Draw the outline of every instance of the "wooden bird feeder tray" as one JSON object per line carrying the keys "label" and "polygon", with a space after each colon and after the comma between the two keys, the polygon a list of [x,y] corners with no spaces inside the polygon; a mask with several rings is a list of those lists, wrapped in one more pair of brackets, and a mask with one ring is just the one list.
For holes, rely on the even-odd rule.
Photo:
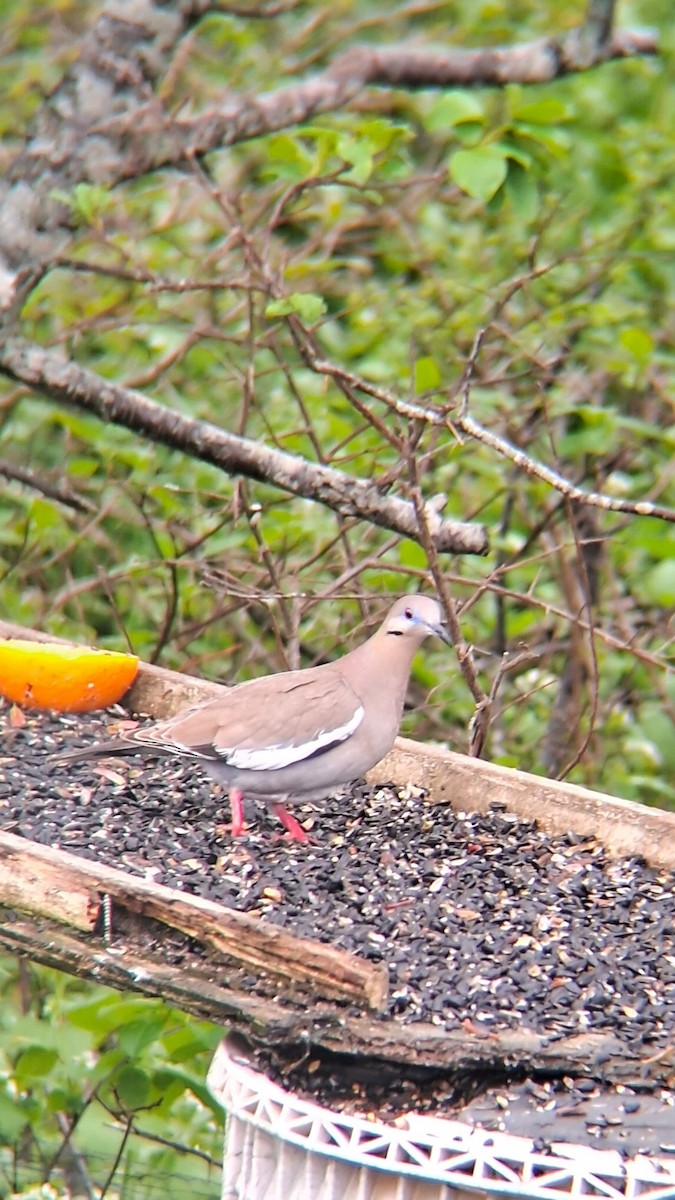
{"label": "wooden bird feeder tray", "polygon": [[[405,1070],[451,1071],[478,1076],[499,1066],[528,1078],[570,1075],[619,1083],[641,1078],[665,1085],[673,1073],[673,1054],[658,1055],[649,1064],[612,1032],[589,1032],[551,1038],[520,1029],[486,1035],[421,1023],[403,1024],[378,1016],[387,1008],[388,986],[386,967],[311,939],[296,936],[249,915],[6,833],[0,833],[0,948],[111,987],[159,996],[183,1009],[237,1031],[289,1059],[308,1053],[347,1056]],[[462,810],[484,812],[496,801],[551,833],[571,832],[600,841],[613,856],[639,856],[655,867],[675,869],[675,814],[440,750],[399,738],[392,752],[370,773],[369,782],[413,783],[430,791],[432,799]],[[130,711],[162,718],[222,690],[219,685],[144,664],[123,703]],[[202,947],[200,954],[187,951],[180,968],[168,964],[162,952],[162,934],[178,931]],[[273,998],[241,982],[262,973],[276,982]],[[113,928],[124,930],[124,952],[105,938],[107,905],[111,907]],[[44,638],[41,634],[0,621],[0,637]]]}

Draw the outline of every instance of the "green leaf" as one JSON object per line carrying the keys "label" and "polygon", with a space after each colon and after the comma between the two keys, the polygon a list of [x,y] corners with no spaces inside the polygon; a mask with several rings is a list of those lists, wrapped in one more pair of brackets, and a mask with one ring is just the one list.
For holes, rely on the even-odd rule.
{"label": "green leaf", "polygon": [[214,1052],[222,1036],[222,1030],[217,1027],[205,1022],[196,1022],[191,1020],[189,1024],[181,1028],[174,1028],[163,1037],[162,1041],[167,1053],[174,1063],[182,1062],[193,1057],[202,1051]]}
{"label": "green leaf", "polygon": [[62,1113],[70,1111],[78,1111],[81,1105],[81,1094],[73,1088],[73,1090],[69,1091],[63,1087],[58,1087],[50,1088],[46,1097],[46,1106],[49,1112],[56,1113]]}
{"label": "green leaf", "polygon": [[648,603],[670,608],[675,604],[675,559],[669,558],[662,561],[646,572],[642,576],[639,586],[640,594]]}
{"label": "green leaf", "polygon": [[513,131],[523,138],[527,138],[546,149],[553,158],[560,159],[565,158],[569,152],[571,141],[570,136],[566,131],[520,121],[514,124]]}
{"label": "green leaf", "polygon": [[92,185],[80,182],[75,189],[76,211],[87,224],[94,224],[110,205],[110,196],[107,189],[99,185]]}
{"label": "green leaf", "polygon": [[210,1092],[208,1088],[197,1075],[171,1068],[158,1070],[155,1076],[156,1087],[163,1093],[170,1092],[177,1096],[183,1092],[189,1092],[196,1097],[205,1106],[217,1113],[222,1112],[222,1107]]}
{"label": "green leaf", "polygon": [[39,498],[31,504],[30,515],[31,526],[36,533],[49,535],[63,524],[63,517],[55,503]]}
{"label": "green leaf", "polygon": [[165,1012],[164,1005],[160,1002],[143,997],[130,995],[121,997],[114,992],[103,999],[99,996],[69,1006],[68,1013],[69,1023],[93,1032],[100,1037],[106,1037],[112,1031],[137,1021],[142,1022]]}
{"label": "green leaf", "polygon": [[645,704],[642,715],[642,719],[638,728],[642,731],[644,737],[650,739],[655,746],[664,764],[668,769],[668,784],[672,787],[671,781],[675,770],[675,739],[673,735],[673,721],[668,711],[658,704]]}
{"label": "green leaf", "polygon": [[295,292],[285,298],[270,302],[265,309],[265,316],[270,317],[276,317],[294,314],[300,316],[303,321],[313,325],[326,311],[326,305],[322,297],[312,293],[301,293]]}
{"label": "green leaf", "polygon": [[483,104],[476,94],[466,91],[455,90],[446,93],[432,104],[424,120],[425,128],[430,132],[442,131],[468,122],[481,123],[485,120]]}
{"label": "green leaf", "polygon": [[505,185],[507,193],[512,202],[514,208],[523,222],[528,223],[535,219],[540,209],[540,198],[538,186],[530,171],[524,169],[515,164],[509,170]]}
{"label": "green leaf", "polygon": [[91,226],[96,224],[100,218],[111,207],[111,197],[108,189],[100,185],[94,185],[86,183],[78,183],[71,194],[56,188],[50,193],[51,197],[68,207],[78,223]]}
{"label": "green leaf", "polygon": [[366,183],[373,171],[373,158],[369,141],[363,138],[355,138],[350,135],[342,134],[337,140],[337,152],[352,168],[344,177],[360,184]]}
{"label": "green leaf", "polygon": [[451,178],[462,190],[475,199],[487,203],[495,194],[504,182],[507,174],[507,162],[502,149],[496,146],[482,146],[471,149],[462,149],[455,152],[450,159],[449,169]]}
{"label": "green leaf", "polygon": [[75,479],[84,478],[91,478],[95,476],[99,470],[100,464],[94,457],[81,455],[70,458],[68,464],[68,476]]}
{"label": "green leaf", "polygon": [[268,159],[263,168],[263,175],[295,180],[303,179],[312,174],[315,168],[313,155],[309,152],[299,137],[283,133],[268,138],[266,145]]}
{"label": "green leaf", "polygon": [[530,169],[534,166],[535,160],[532,155],[519,146],[510,141],[502,140],[498,144],[506,158],[512,162],[521,166],[526,170]]}
{"label": "green leaf", "polygon": [[0,1145],[11,1146],[16,1142],[29,1121],[29,1115],[21,1106],[6,1095],[0,1094]]}
{"label": "green leaf", "polygon": [[426,570],[428,566],[426,553],[422,547],[417,543],[408,539],[404,539],[399,543],[398,553],[399,561],[401,565],[412,570]]}
{"label": "green leaf", "polygon": [[511,111],[514,119],[535,124],[553,124],[572,120],[574,115],[569,105],[558,99],[548,98],[518,105]]}
{"label": "green leaf", "polygon": [[150,1093],[150,1081],[146,1072],[135,1067],[125,1066],[115,1076],[113,1082],[114,1089],[122,1103],[129,1109],[137,1109],[146,1104]]}
{"label": "green leaf", "polygon": [[44,1046],[33,1045],[21,1052],[15,1063],[13,1074],[19,1087],[23,1087],[37,1079],[41,1079],[50,1073],[59,1057],[58,1052],[54,1049]]}
{"label": "green leaf", "polygon": [[648,364],[653,355],[654,343],[652,338],[644,329],[632,327],[623,330],[619,336],[619,343],[642,365]]}
{"label": "green leaf", "polygon": [[162,1014],[130,1022],[119,1030],[119,1042],[120,1048],[129,1058],[134,1059],[138,1057],[141,1051],[158,1039],[166,1026],[166,1016]]}
{"label": "green leaf", "polygon": [[439,387],[442,381],[441,373],[435,359],[430,356],[424,356],[415,360],[414,369],[414,379],[415,393],[419,394]]}
{"label": "green leaf", "polygon": [[619,436],[617,416],[614,411],[597,408],[590,405],[579,405],[570,421],[570,430],[559,439],[558,449],[561,456],[587,454],[603,455],[609,452]]}

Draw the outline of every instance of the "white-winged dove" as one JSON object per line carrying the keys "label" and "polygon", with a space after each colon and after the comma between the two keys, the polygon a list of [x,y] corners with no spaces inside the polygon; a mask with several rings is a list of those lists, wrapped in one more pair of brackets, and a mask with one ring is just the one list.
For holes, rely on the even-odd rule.
{"label": "white-winged dove", "polygon": [[219,697],[119,739],[61,756],[61,761],[120,754],[139,753],[186,756],[198,762],[215,780],[228,786],[234,836],[243,833],[243,794],[269,801],[292,839],[308,842],[307,834],[282,804],[287,798],[317,800],[364,774],[390,750],[399,729],[413,658],[422,641],[432,633],[448,643],[450,639],[442,624],[440,607],[434,598],[414,594],[397,600],[374,635],[341,659],[316,667],[270,675],[233,686]]}

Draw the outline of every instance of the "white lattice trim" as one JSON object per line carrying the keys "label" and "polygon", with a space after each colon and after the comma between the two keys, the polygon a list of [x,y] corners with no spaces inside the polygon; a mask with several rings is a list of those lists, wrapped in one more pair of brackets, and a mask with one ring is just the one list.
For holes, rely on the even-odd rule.
{"label": "white lattice trim", "polygon": [[610,1200],[675,1200],[675,1163],[642,1154],[626,1160],[618,1152],[599,1150],[570,1143],[553,1143],[548,1151],[534,1151],[532,1138],[480,1130],[459,1121],[410,1113],[393,1125],[370,1121],[362,1117],[336,1113],[288,1092],[230,1052],[225,1041],[216,1052],[209,1074],[209,1086],[234,1122],[242,1122],[290,1146],[360,1169],[366,1168],[455,1188],[526,1200],[574,1200],[591,1197]]}

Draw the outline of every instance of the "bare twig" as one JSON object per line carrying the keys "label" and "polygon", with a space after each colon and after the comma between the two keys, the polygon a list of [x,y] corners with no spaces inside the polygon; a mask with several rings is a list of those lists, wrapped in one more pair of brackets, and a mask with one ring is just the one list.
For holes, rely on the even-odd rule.
{"label": "bare twig", "polygon": [[47,498],[81,513],[91,513],[96,511],[95,506],[90,501],[77,496],[71,490],[65,483],[54,483],[39,479],[36,473],[30,469],[19,467],[9,463],[5,460],[0,460],[0,474],[6,478],[22,484],[41,494]]}
{"label": "bare twig", "polygon": [[589,0],[585,18],[581,26],[569,35],[569,40],[574,42],[574,50],[576,59],[581,63],[588,60],[595,61],[598,53],[611,44],[615,9],[615,0]]}
{"label": "bare twig", "polygon": [[199,1159],[217,1170],[222,1164],[221,1160],[216,1160],[205,1151],[193,1146],[167,1138],[138,1126],[134,1124],[133,1131],[134,1135],[146,1141],[167,1147],[176,1151],[181,1155],[191,1156]]}
{"label": "bare twig", "polygon": [[[445,413],[405,399],[353,372],[320,356],[314,343],[297,319],[290,318],[296,337],[296,344],[307,364],[313,371],[333,379],[352,394],[361,392],[379,401],[406,421],[421,420],[426,424],[442,426],[448,422]],[[386,440],[392,440],[392,433],[388,431]],[[404,449],[399,439],[397,449]],[[372,422],[373,415],[369,414]]]}
{"label": "bare twig", "polygon": [[558,472],[537,460],[505,438],[489,430],[469,414],[470,392],[478,356],[487,330],[485,325],[477,333],[465,368],[460,409],[458,413],[453,415],[451,428],[474,438],[503,457],[507,458],[526,473],[545,482],[563,495],[568,500],[604,510],[657,518],[670,522],[675,522],[675,510],[647,501],[630,501],[583,489],[572,483]]}
{"label": "bare twig", "polygon": [[149,659],[150,663],[158,663],[169,639],[177,618],[179,605],[179,593],[180,587],[175,545],[173,555],[167,556],[163,553],[161,545],[145,506],[145,497],[140,497],[137,507],[159,560],[164,562],[168,575],[166,587],[167,602],[162,620],[157,632],[154,647]]}
{"label": "bare twig", "polygon": [[333,79],[395,87],[503,86],[509,83],[529,84],[547,82],[569,73],[580,71],[614,58],[657,53],[657,45],[653,34],[647,31],[622,30],[603,41],[595,35],[596,25],[590,32],[585,24],[565,35],[503,47],[468,49],[449,49],[411,48],[407,46],[379,47],[358,46],[347,51],[335,61],[327,74]]}
{"label": "bare twig", "polygon": [[70,1180],[70,1184],[78,1194],[84,1194],[88,1200],[94,1200],[99,1194],[90,1177],[86,1157],[79,1149],[74,1140],[73,1135],[83,1113],[84,1108],[70,1120],[63,1111],[56,1113],[56,1120],[63,1137],[63,1141],[59,1147],[48,1169],[45,1173],[45,1178],[49,1178],[58,1160],[61,1159],[66,1178]]}
{"label": "bare twig", "polygon": [[675,510],[647,501],[630,501],[583,489],[572,483],[553,469],[538,461],[506,439],[492,432],[466,414],[453,420],[454,427],[474,438],[509,460],[528,474],[544,481],[571,501],[608,511],[628,513],[634,515],[658,518],[668,522],[675,522]]}
{"label": "bare twig", "polygon": [[[325,112],[336,111],[351,102],[366,86],[415,87],[436,87],[541,83],[613,58],[657,53],[657,41],[651,32],[624,30],[596,49],[595,58],[580,53],[578,30],[558,39],[549,38],[507,47],[472,50],[358,46],[346,51],[324,72],[293,86],[256,97],[240,97],[193,119],[172,123],[171,132],[156,127],[156,115],[144,123],[146,132],[166,135],[157,140],[148,170],[176,164],[182,156],[205,155],[213,150],[296,125]],[[97,126],[96,132],[108,137],[134,136],[127,119],[114,117]]]}
{"label": "bare twig", "polygon": [[444,572],[441,567],[431,532],[429,506],[424,502],[419,480],[417,456],[411,451],[406,458],[411,487],[411,493],[419,529],[419,540],[426,554],[429,567],[446,616],[450,633],[462,673],[475,701],[475,709],[469,728],[469,754],[479,757],[485,744],[490,717],[489,701],[480,683],[474,661],[472,647],[467,644],[462,634],[456,606],[448,588]]}
{"label": "bare twig", "polygon": [[[567,624],[577,623],[584,631],[590,631],[590,625],[584,617],[548,600],[536,596],[529,592],[524,592],[504,586],[495,581],[495,573],[487,579],[479,579],[445,572],[446,582],[472,588],[472,595],[468,605],[472,604],[487,591],[515,601],[522,605],[536,609],[546,616],[558,618]],[[668,666],[666,655],[667,645],[663,647],[663,654],[658,654],[645,650],[637,643],[636,639],[622,638],[596,624],[593,629],[595,637],[610,648],[630,653],[636,659],[662,671]]]}
{"label": "bare twig", "polygon": [[[133,1132],[133,1114],[129,1114],[127,1117],[122,1137],[110,1170],[100,1191],[100,1200],[103,1200],[112,1184],[114,1178],[121,1161],[129,1138]],[[104,1105],[109,1112],[108,1106]],[[102,1099],[98,1096],[99,1101]]]}
{"label": "bare twig", "polygon": [[226,15],[235,16],[241,19],[268,20],[292,11],[300,5],[301,0],[279,0],[275,3],[263,4],[257,7],[251,6],[219,3],[215,6],[212,0],[193,0],[193,10],[199,10],[205,15],[216,12]]}
{"label": "bare twig", "polygon": [[[594,531],[589,527],[592,510],[577,512],[568,504],[568,525],[573,534],[576,552],[573,562],[560,547],[561,586],[572,612],[585,615],[587,628],[583,630],[577,618],[570,625],[570,648],[559,684],[558,696],[544,744],[551,761],[546,762],[546,753],[541,757],[546,766],[555,766],[557,778],[565,778],[586,752],[595,727],[599,704],[599,671],[595,643],[595,629],[594,608],[598,598],[597,571],[594,567],[594,559],[597,553],[597,540],[589,535]],[[586,731],[576,746],[569,749],[571,737],[581,724],[581,697],[587,681],[590,681],[591,704]],[[556,741],[563,760],[555,763]],[[561,736],[556,739],[556,725]],[[585,525],[587,537],[583,532]]]}

